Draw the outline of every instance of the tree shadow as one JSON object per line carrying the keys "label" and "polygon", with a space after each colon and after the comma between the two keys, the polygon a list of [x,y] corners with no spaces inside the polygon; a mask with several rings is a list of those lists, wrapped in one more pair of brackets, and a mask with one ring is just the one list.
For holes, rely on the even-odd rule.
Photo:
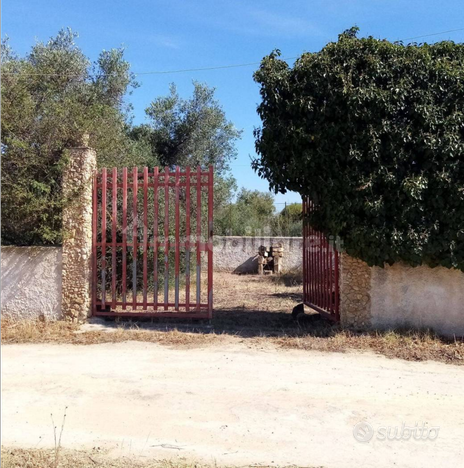
{"label": "tree shadow", "polygon": [[281,311],[273,312],[266,310],[252,310],[242,307],[231,307],[227,308],[215,309],[212,321],[205,320],[153,318],[143,318],[119,317],[115,319],[111,317],[106,317],[102,319],[91,319],[91,322],[103,324],[109,328],[120,327],[131,328],[135,326],[139,329],[162,331],[169,331],[176,330],[187,333],[209,334],[213,333],[224,335],[238,336],[243,338],[303,336],[314,333],[327,337],[333,327],[333,323],[325,320],[314,320],[315,314],[302,314],[296,321],[292,316],[290,311]]}
{"label": "tree shadow", "polygon": [[297,303],[301,303],[303,301],[303,297],[302,293],[292,292],[285,292],[281,293],[273,293],[269,296],[284,299],[288,299],[293,301]]}
{"label": "tree shadow", "polygon": [[291,314],[285,311],[250,310],[243,307],[226,308],[216,309],[213,318],[210,322],[206,320],[164,319],[160,318],[148,319],[137,319],[126,317],[95,319],[89,320],[103,325],[108,328],[117,328],[121,327],[130,329],[135,327],[140,330],[169,331],[178,331],[186,333],[227,335],[245,338],[297,338],[312,337],[320,339],[327,339],[334,338],[348,343],[359,338],[377,340],[382,347],[381,339],[391,340],[391,346],[399,346],[401,340],[414,342],[435,340],[443,344],[455,344],[455,339],[440,336],[430,330],[398,329],[381,331],[373,329],[362,330],[351,328],[343,328],[337,323],[324,319],[317,313],[308,309],[294,320]]}

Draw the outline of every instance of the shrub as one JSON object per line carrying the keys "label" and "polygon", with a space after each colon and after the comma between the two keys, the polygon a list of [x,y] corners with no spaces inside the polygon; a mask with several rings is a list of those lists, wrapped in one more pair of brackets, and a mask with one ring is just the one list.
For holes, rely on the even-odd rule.
{"label": "shrub", "polygon": [[415,266],[422,263],[464,269],[464,45],[446,41],[431,45],[392,43],[372,38],[356,38],[357,29],[353,28],[339,36],[338,42],[330,43],[319,52],[303,54],[291,69],[276,50],[264,59],[253,77],[260,84],[261,102],[257,109],[264,125],[255,131],[257,157],[252,164],[258,174],[269,181],[271,189],[277,192],[296,191],[313,200],[318,207],[308,221],[324,233],[341,237],[347,253],[364,260],[372,266],[403,261]]}

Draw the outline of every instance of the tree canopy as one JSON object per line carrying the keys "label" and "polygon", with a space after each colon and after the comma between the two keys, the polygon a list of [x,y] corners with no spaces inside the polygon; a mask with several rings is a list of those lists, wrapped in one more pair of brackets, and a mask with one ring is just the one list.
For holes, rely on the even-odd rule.
{"label": "tree canopy", "polygon": [[143,140],[149,144],[155,158],[164,166],[206,166],[211,164],[215,165],[216,174],[221,175],[229,169],[228,162],[236,157],[235,141],[240,137],[241,131],[237,130],[232,122],[228,121],[220,104],[214,97],[214,89],[198,82],[194,82],[193,96],[188,99],[181,98],[177,92],[176,86],[172,83],[169,96],[157,97],[145,111],[150,123],[134,127],[130,132],[132,137],[137,140]]}
{"label": "tree canopy", "polygon": [[303,229],[302,222],[302,203],[292,203],[287,205],[276,215],[272,225],[272,231],[273,235],[280,236],[301,237]]}
{"label": "tree canopy", "polygon": [[[224,235],[234,235],[238,236],[270,234],[270,229],[274,216],[275,209],[274,204],[274,198],[272,194],[268,192],[263,192],[242,188],[238,193],[235,202],[221,207],[216,214],[215,221],[215,230],[217,234]],[[264,232],[269,229],[268,233]]]}
{"label": "tree canopy", "polygon": [[129,131],[129,136],[140,147],[145,148],[145,156],[144,165],[150,167],[159,165],[173,167],[177,165],[183,167],[189,166],[194,167],[198,166],[206,167],[213,164],[215,170],[214,197],[214,204],[216,211],[230,201],[236,188],[236,183],[229,171],[229,164],[231,160],[235,159],[237,152],[235,144],[240,137],[242,132],[236,128],[232,122],[227,119],[224,111],[214,95],[215,89],[198,82],[193,82],[193,95],[188,98],[181,98],[177,92],[176,86],[171,84],[169,95],[156,98],[145,110],[149,123],[132,127]]}
{"label": "tree canopy", "polygon": [[122,160],[136,160],[137,149],[126,136],[126,110],[122,97],[136,84],[123,55],[123,49],[104,50],[92,65],[75,44],[76,34],[69,29],[60,31],[58,35],[45,43],[38,42],[25,57],[19,57],[12,50],[7,40],[2,42],[2,69],[1,91],[2,97],[2,243],[44,244],[61,242],[61,175],[66,159],[66,149],[79,141],[83,133],[88,133],[101,161],[105,161],[117,155]]}
{"label": "tree canopy", "polygon": [[446,41],[433,44],[403,44],[369,38],[357,38],[357,27],[339,35],[338,42],[327,44],[320,52],[303,54],[292,67],[279,58],[281,52],[275,51],[265,58],[253,77],[260,86],[261,101],[257,109],[263,126],[255,131],[257,157],[252,164],[258,174],[269,181],[270,188],[276,192],[296,191],[314,201],[316,208],[308,221],[316,228],[327,234],[340,237],[348,253],[374,265],[403,261],[415,266],[422,263],[464,269],[464,45]]}
{"label": "tree canopy", "polygon": [[182,99],[173,85],[168,96],[156,98],[146,109],[149,124],[133,126],[131,120],[131,109],[124,98],[138,85],[121,48],[102,52],[93,64],[75,44],[77,34],[65,28],[47,42],[37,42],[23,58],[15,54],[7,40],[2,42],[1,88],[2,102],[2,244],[59,244],[61,240],[62,207],[61,178],[66,162],[66,149],[73,146],[86,133],[90,135],[90,145],[96,150],[99,167],[146,166],[215,165],[215,206],[218,207],[231,199],[235,184],[228,171],[228,162],[236,156],[235,142],[241,134],[228,119],[214,96],[214,89],[204,84],[194,83],[193,97]]}

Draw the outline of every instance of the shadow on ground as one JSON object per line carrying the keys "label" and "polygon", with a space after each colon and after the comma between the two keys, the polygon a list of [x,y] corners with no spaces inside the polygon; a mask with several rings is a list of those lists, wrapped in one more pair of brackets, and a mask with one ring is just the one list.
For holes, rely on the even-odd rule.
{"label": "shadow on ground", "polygon": [[[305,307],[305,314],[299,316],[297,321],[292,316],[292,309],[303,301],[301,275],[294,273],[278,276],[241,275],[216,271],[214,279],[214,311],[212,320],[170,319],[157,318],[137,319],[129,317],[92,321],[95,323],[84,326],[86,330],[104,331],[114,328],[136,328],[142,330],[171,331],[208,335],[213,334],[235,336],[246,338],[264,337],[295,338],[339,338],[344,334],[350,338],[378,339],[376,330],[364,331],[352,329],[343,331],[339,325],[322,319],[317,312]],[[387,331],[380,333],[395,346],[399,337],[405,337],[413,351],[417,345],[416,342],[424,342],[430,339],[432,343],[449,343],[450,339],[440,338],[428,330],[415,331],[407,330],[395,330],[393,336]]]}
{"label": "shadow on ground", "polygon": [[296,302],[297,303],[302,302],[302,296],[300,293],[288,292],[284,292],[282,293],[275,293],[271,294],[271,297],[279,298],[284,299],[288,299]]}
{"label": "shadow on ground", "polygon": [[239,275],[228,273],[215,273],[214,294],[214,312],[212,321],[172,318],[166,319],[158,318],[136,319],[128,317],[110,318],[91,320],[96,325],[108,327],[118,327],[123,326],[164,331],[174,329],[191,333],[214,333],[245,337],[282,336],[303,336],[309,333],[327,336],[334,327],[332,323],[321,320],[315,322],[315,314],[309,309],[305,310],[309,316],[300,316],[299,320],[295,320],[292,316],[292,311],[295,306],[302,303],[302,288],[301,279],[295,274],[277,276]]}
{"label": "shadow on ground", "polygon": [[245,310],[241,307],[215,310],[212,321],[204,320],[158,319],[143,319],[119,318],[91,319],[90,326],[115,328],[124,327],[131,328],[135,326],[140,329],[163,331],[176,330],[191,333],[210,334],[210,333],[231,335],[245,338],[262,337],[295,336],[315,335],[320,336],[327,336],[334,332],[338,326],[320,318],[319,314],[310,311],[296,320],[287,312],[272,312],[265,310]]}

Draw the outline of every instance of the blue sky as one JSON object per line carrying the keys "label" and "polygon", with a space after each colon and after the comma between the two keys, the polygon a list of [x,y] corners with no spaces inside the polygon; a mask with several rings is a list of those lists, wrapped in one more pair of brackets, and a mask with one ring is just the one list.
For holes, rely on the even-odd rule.
{"label": "blue sky", "polygon": [[[408,0],[316,0],[312,1],[176,0],[4,0],[2,7],[2,36],[6,34],[10,37],[13,48],[20,53],[26,53],[35,40],[46,40],[63,27],[70,27],[79,33],[78,44],[91,59],[95,59],[100,51],[123,45],[134,72],[161,71],[208,67],[256,62],[275,48],[280,48],[284,57],[295,57],[303,52],[320,50],[327,42],[337,39],[339,33],[354,25],[360,26],[362,35],[398,40],[456,29],[464,28],[464,9],[461,0]],[[243,131],[243,137],[238,144],[239,157],[232,164],[233,173],[240,185],[251,189],[268,190],[268,184],[253,172],[249,165],[250,155],[254,155],[253,128],[261,124],[255,110],[259,99],[258,88],[251,78],[256,65],[229,69],[156,75],[139,75],[141,86],[129,98],[133,105],[136,123],[145,122],[144,110],[155,97],[167,94],[169,83],[175,82],[181,95],[188,96],[192,91],[192,80],[198,80],[215,87],[218,100],[222,103],[228,118]],[[464,41],[464,30],[418,39],[418,41],[433,41],[449,39],[459,42]],[[276,195],[277,208],[282,208],[281,203],[299,201],[298,194]]]}

